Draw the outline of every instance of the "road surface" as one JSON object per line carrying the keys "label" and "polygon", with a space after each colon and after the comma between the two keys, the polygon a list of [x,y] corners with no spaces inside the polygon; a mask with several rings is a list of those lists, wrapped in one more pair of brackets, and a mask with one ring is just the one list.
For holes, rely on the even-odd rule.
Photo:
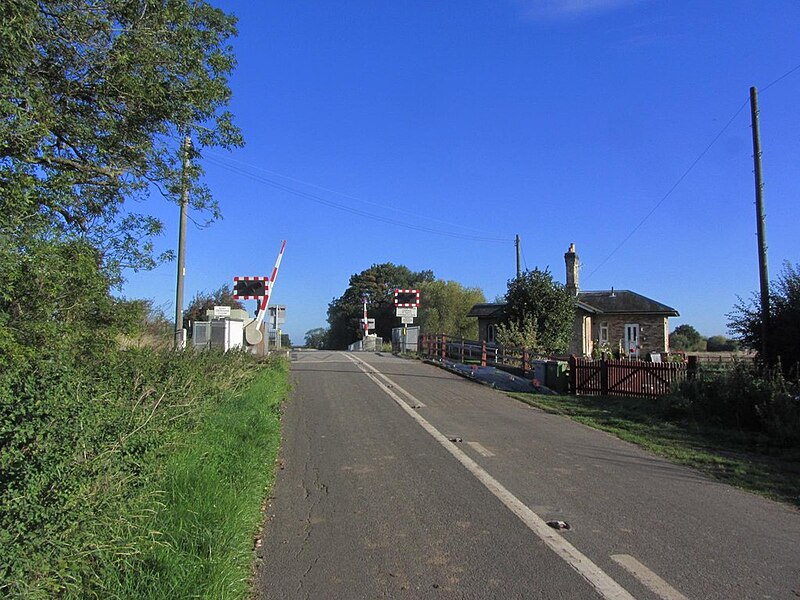
{"label": "road surface", "polygon": [[[258,597],[273,599],[443,598],[642,599],[681,600],[800,598],[800,511],[712,481],[691,470],[671,464],[604,433],[530,407],[497,392],[428,365],[387,355],[320,351],[295,353],[293,364],[294,392],[285,409],[281,462],[261,546],[256,585]],[[546,522],[563,522],[570,529],[555,529]]]}

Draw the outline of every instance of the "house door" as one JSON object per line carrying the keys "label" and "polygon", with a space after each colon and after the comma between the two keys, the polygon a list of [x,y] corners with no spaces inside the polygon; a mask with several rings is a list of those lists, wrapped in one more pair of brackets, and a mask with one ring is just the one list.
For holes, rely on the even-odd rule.
{"label": "house door", "polygon": [[629,358],[639,358],[639,324],[626,324],[625,329],[624,348]]}

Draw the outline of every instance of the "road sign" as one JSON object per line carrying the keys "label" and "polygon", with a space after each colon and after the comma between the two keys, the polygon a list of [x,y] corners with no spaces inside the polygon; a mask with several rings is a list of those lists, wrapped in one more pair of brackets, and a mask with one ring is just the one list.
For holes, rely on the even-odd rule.
{"label": "road sign", "polygon": [[415,307],[420,305],[420,294],[419,290],[413,289],[396,289],[394,293],[394,303],[396,307]]}
{"label": "road sign", "polygon": [[231,313],[231,306],[214,306],[213,313],[215,318],[230,317]]}
{"label": "road sign", "polygon": [[414,320],[414,316],[402,316],[401,319],[402,324],[406,325],[409,324],[413,324]]}
{"label": "road sign", "polygon": [[417,307],[396,307],[396,316],[399,317],[412,317],[412,318],[417,316]]}
{"label": "road sign", "polygon": [[264,297],[268,295],[269,285],[269,279],[265,277],[234,277],[234,299],[255,299]]}

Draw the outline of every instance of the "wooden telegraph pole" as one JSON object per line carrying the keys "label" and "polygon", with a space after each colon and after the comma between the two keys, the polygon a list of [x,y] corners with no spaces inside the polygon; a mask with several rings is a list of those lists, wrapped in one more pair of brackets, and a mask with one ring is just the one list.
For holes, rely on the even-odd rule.
{"label": "wooden telegraph pole", "polygon": [[768,360],[768,329],[770,318],[769,284],[767,254],[765,215],[763,200],[763,186],[761,158],[762,154],[760,136],[757,87],[750,87],[751,116],[754,158],[754,167],[758,249],[761,311],[761,352],[763,360]]}
{"label": "wooden telegraph pole", "polygon": [[521,274],[521,255],[520,240],[520,236],[517,234],[515,237],[516,259],[516,277],[519,278]]}
{"label": "wooden telegraph pole", "polygon": [[189,164],[189,155],[191,147],[191,137],[187,134],[184,139],[182,147],[183,158],[182,189],[180,203],[179,238],[178,245],[176,298],[175,309],[175,350],[182,350],[185,346],[185,334],[183,328],[183,309],[185,262],[185,235],[187,216],[187,209],[189,193],[189,178],[188,174]]}

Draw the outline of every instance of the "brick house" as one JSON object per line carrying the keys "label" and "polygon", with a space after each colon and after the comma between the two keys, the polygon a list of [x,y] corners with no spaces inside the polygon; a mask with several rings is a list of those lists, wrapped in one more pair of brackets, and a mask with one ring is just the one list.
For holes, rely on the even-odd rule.
{"label": "brick house", "polygon": [[[576,310],[569,353],[577,355],[591,355],[595,349],[619,352],[632,358],[644,357],[649,353],[663,353],[669,351],[669,317],[679,317],[678,310],[629,290],[580,291],[578,274],[579,260],[575,250],[576,245],[572,244],[565,255],[566,271],[566,289],[576,296]],[[478,318],[479,340],[495,343],[497,326],[505,317],[505,303],[475,304],[467,315]]]}

